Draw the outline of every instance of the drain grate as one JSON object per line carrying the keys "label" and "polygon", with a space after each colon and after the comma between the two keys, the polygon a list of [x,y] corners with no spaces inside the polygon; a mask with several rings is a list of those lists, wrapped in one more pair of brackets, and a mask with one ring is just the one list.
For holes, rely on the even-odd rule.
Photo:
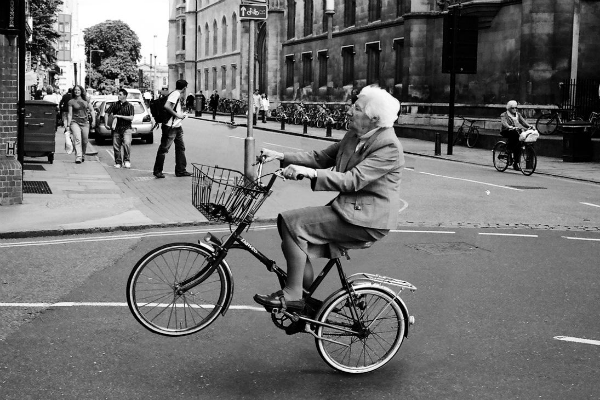
{"label": "drain grate", "polygon": [[445,243],[431,243],[411,244],[407,244],[407,246],[419,251],[423,251],[427,253],[435,255],[456,254],[460,254],[473,252],[482,249],[477,246],[462,242],[447,242]]}
{"label": "drain grate", "polygon": [[23,170],[30,170],[45,171],[45,169],[43,165],[31,164],[24,164],[23,166]]}
{"label": "drain grate", "polygon": [[511,185],[507,185],[507,187],[518,189],[528,190],[529,189],[547,189],[546,187],[532,186],[527,186]]}
{"label": "drain grate", "polygon": [[45,181],[23,181],[23,193],[36,194],[53,194],[47,182]]}

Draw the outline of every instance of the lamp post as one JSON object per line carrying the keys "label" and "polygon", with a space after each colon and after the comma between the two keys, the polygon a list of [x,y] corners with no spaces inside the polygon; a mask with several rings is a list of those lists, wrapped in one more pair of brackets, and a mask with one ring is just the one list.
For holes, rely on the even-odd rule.
{"label": "lamp post", "polygon": [[325,3],[325,13],[327,16],[327,29],[328,27],[327,33],[328,31],[327,36],[328,40],[332,40],[333,22],[333,15],[335,14],[334,5],[334,0],[326,0]]}
{"label": "lamp post", "polygon": [[[104,51],[99,49],[90,49],[89,61],[90,71],[91,73],[92,65],[92,54],[93,52],[104,53]],[[89,73],[88,74],[88,87],[91,86],[91,77]]]}

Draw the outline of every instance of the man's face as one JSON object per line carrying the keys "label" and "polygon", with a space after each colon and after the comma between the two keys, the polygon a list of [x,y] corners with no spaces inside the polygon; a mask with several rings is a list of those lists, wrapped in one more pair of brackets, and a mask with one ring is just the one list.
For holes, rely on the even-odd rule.
{"label": "man's face", "polygon": [[349,130],[353,130],[359,137],[363,135],[369,131],[375,128],[375,123],[367,115],[364,111],[364,108],[367,102],[365,98],[361,97],[356,101],[348,111],[349,119],[350,117],[349,126]]}
{"label": "man's face", "polygon": [[127,96],[122,92],[119,92],[118,95],[118,100],[122,102],[124,102],[125,101]]}

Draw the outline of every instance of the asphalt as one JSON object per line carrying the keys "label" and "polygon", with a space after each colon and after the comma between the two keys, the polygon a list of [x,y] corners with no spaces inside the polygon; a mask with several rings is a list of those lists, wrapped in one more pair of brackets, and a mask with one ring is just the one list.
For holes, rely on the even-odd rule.
{"label": "asphalt", "polygon": [[[210,223],[191,205],[190,179],[155,179],[149,172],[132,169],[117,170],[99,160],[93,144],[88,148],[86,160],[83,164],[74,164],[74,155],[67,155],[64,150],[64,136],[60,130],[56,137],[56,150],[53,164],[48,164],[46,159],[26,158],[23,180],[29,182],[46,182],[52,193],[24,193],[23,204],[0,206],[0,238],[16,238],[97,232],[137,230],[151,228],[203,226]],[[491,166],[492,158],[490,150],[455,147],[451,156],[446,154],[446,145],[442,144],[442,154],[436,156],[433,142],[407,138],[400,138],[406,154],[422,157],[430,157],[477,165]],[[538,156],[538,168],[535,173],[600,184],[600,162],[563,162],[561,158],[555,158]],[[292,185],[281,185],[257,214],[257,220],[273,221],[279,212],[289,208],[294,208],[298,202],[305,206],[324,204],[321,196],[304,196]],[[344,131],[333,130],[329,138],[325,129],[308,127],[306,135],[302,126],[288,124],[283,131],[278,121],[258,122],[253,129],[270,131],[288,135],[307,136],[333,141],[343,138]],[[229,116],[217,115],[216,120],[223,123],[232,123]],[[246,118],[235,118],[236,125],[246,125]],[[212,120],[211,115],[205,114],[201,117],[191,117],[206,120]]]}

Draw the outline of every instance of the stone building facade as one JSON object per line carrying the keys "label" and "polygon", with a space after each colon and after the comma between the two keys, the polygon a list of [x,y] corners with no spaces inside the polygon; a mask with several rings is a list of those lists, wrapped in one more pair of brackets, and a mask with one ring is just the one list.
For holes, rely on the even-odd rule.
{"label": "stone building facade", "polygon": [[[256,85],[273,100],[346,101],[352,89],[375,83],[383,87],[403,102],[449,102],[450,75],[442,73],[443,20],[449,7],[458,1],[437,0],[334,0],[334,13],[330,29],[325,11],[325,0],[269,0],[268,21],[256,23]],[[457,75],[456,101],[464,103],[502,103],[510,99],[532,104],[550,104],[559,102],[559,84],[566,79],[597,79],[600,71],[600,43],[597,39],[600,28],[600,2],[593,0],[479,0],[461,2],[461,14],[478,17],[477,74]],[[170,82],[183,78],[194,84],[195,89],[218,90],[223,97],[245,97],[247,69],[248,24],[237,19],[239,2],[232,0],[171,0],[169,55]]]}

